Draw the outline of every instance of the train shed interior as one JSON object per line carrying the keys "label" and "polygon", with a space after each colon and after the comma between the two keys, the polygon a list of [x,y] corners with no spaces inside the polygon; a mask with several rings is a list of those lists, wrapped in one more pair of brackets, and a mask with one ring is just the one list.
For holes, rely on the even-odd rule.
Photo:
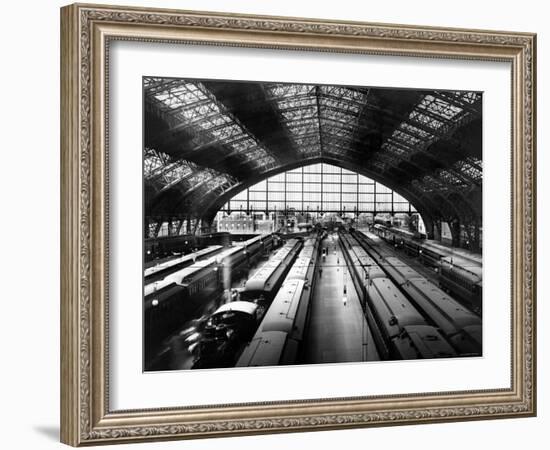
{"label": "train shed interior", "polygon": [[148,77],[143,79],[144,123],[144,370],[210,369],[249,366],[337,363],[426,358],[478,357],[482,355],[482,92],[446,91]]}

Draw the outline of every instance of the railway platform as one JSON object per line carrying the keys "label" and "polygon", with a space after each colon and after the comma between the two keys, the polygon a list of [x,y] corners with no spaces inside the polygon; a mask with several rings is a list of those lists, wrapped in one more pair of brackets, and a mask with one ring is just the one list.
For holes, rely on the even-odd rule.
{"label": "railway platform", "polygon": [[[378,354],[354,287],[349,274],[349,270],[344,259],[336,233],[331,235],[323,240],[322,247],[327,253],[326,258],[320,257],[318,270],[323,271],[318,274],[313,297],[310,314],[309,326],[306,334],[304,358],[306,364],[368,361],[379,360]],[[344,294],[347,298],[344,304]],[[346,285],[346,294],[343,293]]]}

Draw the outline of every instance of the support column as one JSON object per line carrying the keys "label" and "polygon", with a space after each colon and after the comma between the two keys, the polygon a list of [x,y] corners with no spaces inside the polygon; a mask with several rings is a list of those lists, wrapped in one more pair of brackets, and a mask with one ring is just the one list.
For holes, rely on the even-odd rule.
{"label": "support column", "polygon": [[[429,219],[425,220],[426,219],[422,218],[425,227],[427,240],[428,239],[435,239],[435,231],[436,227],[433,220]],[[418,230],[418,224],[417,226],[417,232]]]}
{"label": "support column", "polygon": [[437,241],[441,242],[442,237],[441,233],[441,229],[442,225],[441,224],[441,220],[437,219],[439,220],[434,221],[433,224],[432,228],[433,230],[433,239]]}
{"label": "support column", "polygon": [[146,239],[150,237],[149,228],[149,226],[150,222],[148,217],[144,217],[143,227],[144,225],[143,234],[144,238]]}
{"label": "support column", "polygon": [[460,247],[461,245],[461,237],[460,220],[457,218],[455,218],[449,222],[450,232],[451,230],[452,242],[452,246],[455,247]]}
{"label": "support column", "polygon": [[155,223],[154,229],[153,236],[150,237],[157,237],[159,233],[163,223],[162,220],[159,220],[159,221]]}

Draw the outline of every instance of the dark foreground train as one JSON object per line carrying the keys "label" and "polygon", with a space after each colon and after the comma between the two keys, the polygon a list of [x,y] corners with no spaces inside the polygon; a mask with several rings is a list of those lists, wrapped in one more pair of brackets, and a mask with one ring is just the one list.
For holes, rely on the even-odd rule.
{"label": "dark foreground train", "polygon": [[255,237],[239,244],[216,253],[212,256],[199,260],[160,279],[145,285],[144,290],[144,356],[146,369],[158,350],[160,344],[186,322],[200,316],[219,300],[224,290],[228,288],[233,280],[247,273],[249,268],[266,252],[270,251],[274,243],[274,235],[264,235]]}

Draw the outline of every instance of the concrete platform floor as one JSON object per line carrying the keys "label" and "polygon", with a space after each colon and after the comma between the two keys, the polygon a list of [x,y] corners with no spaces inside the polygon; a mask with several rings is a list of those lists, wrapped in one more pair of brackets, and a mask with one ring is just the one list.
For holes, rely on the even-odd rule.
{"label": "concrete platform floor", "polygon": [[[310,319],[305,341],[305,358],[304,363],[332,363],[370,361],[379,359],[377,351],[360,303],[340,247],[337,234],[333,233],[323,240],[322,247],[328,249],[328,254],[325,261],[321,255],[319,267],[322,271],[318,276],[314,291],[310,314]],[[346,285],[346,294],[343,293]]]}

